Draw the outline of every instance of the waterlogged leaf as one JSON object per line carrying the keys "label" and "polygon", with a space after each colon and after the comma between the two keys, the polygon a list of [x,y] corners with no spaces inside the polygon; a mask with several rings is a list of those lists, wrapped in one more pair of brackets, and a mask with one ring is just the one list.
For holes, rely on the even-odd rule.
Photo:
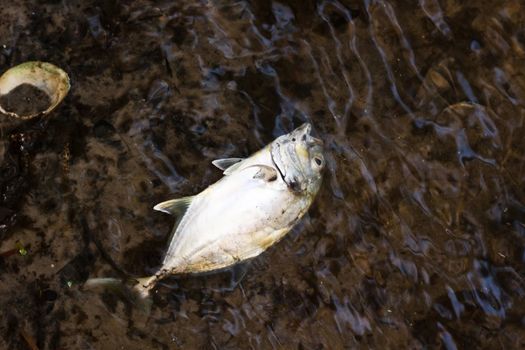
{"label": "waterlogged leaf", "polygon": [[26,256],[28,253],[27,249],[26,249],[22,243],[18,242],[16,244],[18,251],[18,253],[22,256]]}

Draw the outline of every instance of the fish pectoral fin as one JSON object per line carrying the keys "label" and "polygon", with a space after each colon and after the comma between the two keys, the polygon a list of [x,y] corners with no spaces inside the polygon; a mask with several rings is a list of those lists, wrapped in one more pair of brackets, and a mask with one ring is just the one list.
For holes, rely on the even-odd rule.
{"label": "fish pectoral fin", "polygon": [[[226,175],[226,171],[231,167],[235,165],[240,163],[240,162],[245,159],[241,158],[226,158],[222,159],[217,159],[213,161],[212,160],[212,164],[221,170],[223,170],[225,175]],[[227,172],[231,174],[231,171]]]}
{"label": "fish pectoral fin", "polygon": [[259,165],[261,164],[257,165],[254,165],[254,167],[258,167],[259,171],[254,175],[254,178],[259,179],[261,179],[267,182],[271,182],[277,180],[278,175],[276,169],[270,166],[264,165]]}
{"label": "fish pectoral fin", "polygon": [[186,211],[193,200],[194,196],[189,196],[181,198],[177,199],[174,199],[159,203],[152,209],[159,211],[170,214],[175,216],[182,217]]}

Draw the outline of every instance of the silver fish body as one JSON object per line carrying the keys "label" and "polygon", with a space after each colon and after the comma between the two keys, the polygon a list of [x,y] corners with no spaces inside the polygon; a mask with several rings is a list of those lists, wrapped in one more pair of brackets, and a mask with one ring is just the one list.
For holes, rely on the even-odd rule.
{"label": "silver fish body", "polygon": [[175,215],[179,217],[161,267],[154,276],[139,279],[135,288],[143,297],[147,295],[158,279],[174,274],[205,272],[224,268],[258,255],[282,238],[307,211],[320,187],[324,163],[322,142],[310,135],[311,129],[310,124],[305,124],[290,133],[279,137],[267,146],[246,159],[227,159],[217,160],[212,163],[224,171],[224,177],[197,195],[168,201],[158,204],[154,209]]}

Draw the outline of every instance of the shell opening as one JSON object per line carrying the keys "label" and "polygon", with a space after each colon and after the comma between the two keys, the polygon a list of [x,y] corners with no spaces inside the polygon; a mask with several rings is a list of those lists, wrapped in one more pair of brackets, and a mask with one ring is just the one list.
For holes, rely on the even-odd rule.
{"label": "shell opening", "polygon": [[0,76],[0,112],[15,117],[23,119],[28,119],[41,114],[47,114],[57,107],[67,94],[70,88],[70,83],[68,75],[61,69],[52,64],[44,62],[33,61],[27,62],[11,68]]}

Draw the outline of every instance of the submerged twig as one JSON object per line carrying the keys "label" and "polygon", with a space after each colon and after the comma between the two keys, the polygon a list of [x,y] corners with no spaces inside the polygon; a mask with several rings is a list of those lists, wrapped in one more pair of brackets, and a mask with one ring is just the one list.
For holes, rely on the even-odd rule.
{"label": "submerged twig", "polygon": [[30,335],[23,329],[20,329],[19,332],[20,336],[23,338],[26,343],[27,347],[31,350],[37,350],[39,349],[34,338]]}

